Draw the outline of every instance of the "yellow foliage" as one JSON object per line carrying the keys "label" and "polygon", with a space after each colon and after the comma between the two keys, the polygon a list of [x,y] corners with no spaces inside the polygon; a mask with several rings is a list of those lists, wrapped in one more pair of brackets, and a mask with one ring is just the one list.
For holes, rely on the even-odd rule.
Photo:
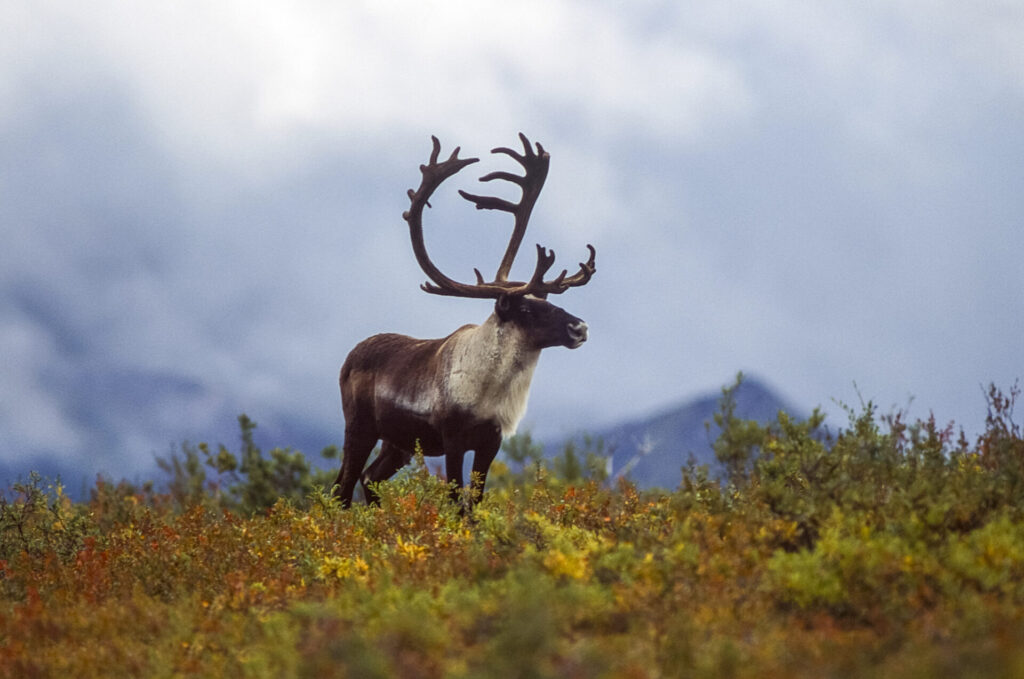
{"label": "yellow foliage", "polygon": [[353,558],[331,555],[327,555],[322,560],[318,572],[321,578],[335,578],[344,580],[349,579],[365,581],[369,572],[369,565],[360,557]]}

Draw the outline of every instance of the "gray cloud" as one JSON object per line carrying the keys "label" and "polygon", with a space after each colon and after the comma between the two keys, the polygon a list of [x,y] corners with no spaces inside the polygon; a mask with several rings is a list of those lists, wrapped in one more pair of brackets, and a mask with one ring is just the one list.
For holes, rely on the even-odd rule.
{"label": "gray cloud", "polygon": [[[593,327],[584,351],[546,353],[537,374],[526,424],[543,433],[567,432],[636,415],[723,384],[739,369],[755,370],[804,407],[857,398],[853,385],[885,407],[915,398],[913,413],[960,421],[975,432],[985,417],[980,385],[1022,376],[1019,188],[1024,181],[1024,14],[1012,3],[863,4],[639,3],[626,12],[611,4],[566,2],[511,7],[497,3],[346,7],[181,3],[159,7],[60,3],[7,6],[0,43],[0,225],[6,245],[0,253],[0,428],[4,463],[40,456],[116,473],[142,469],[177,440],[229,439],[234,415],[246,410],[277,445],[325,445],[341,438],[336,372],[348,349],[364,336],[387,329],[434,337],[487,316],[488,304],[425,296],[400,215],[433,133],[485,161],[452,181],[453,188],[474,187],[478,173],[502,164],[487,151],[525,131],[552,151],[552,172],[527,237],[554,248],[562,265],[573,267],[590,241],[598,248],[598,275],[561,302]],[[460,201],[451,190],[428,215],[428,245],[441,267],[459,277],[500,255],[507,224]]]}

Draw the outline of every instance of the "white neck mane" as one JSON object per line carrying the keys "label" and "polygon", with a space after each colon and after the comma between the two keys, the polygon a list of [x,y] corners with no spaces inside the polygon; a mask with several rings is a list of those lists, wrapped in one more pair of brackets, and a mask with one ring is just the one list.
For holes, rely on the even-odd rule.
{"label": "white neck mane", "polygon": [[512,324],[499,322],[493,313],[482,325],[460,329],[450,338],[451,350],[444,388],[452,403],[463,406],[485,418],[494,418],[498,423],[504,436],[513,435],[525,412],[533,373],[541,351],[528,346],[523,331]]}

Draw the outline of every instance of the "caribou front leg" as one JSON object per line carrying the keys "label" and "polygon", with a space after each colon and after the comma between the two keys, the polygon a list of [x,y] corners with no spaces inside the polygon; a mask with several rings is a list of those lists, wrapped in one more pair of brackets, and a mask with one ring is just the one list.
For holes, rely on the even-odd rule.
{"label": "caribou front leg", "polygon": [[471,478],[470,508],[482,499],[488,471],[500,448],[502,437],[500,431],[496,431],[491,437],[479,443],[474,450],[474,455]]}
{"label": "caribou front leg", "polygon": [[465,449],[460,446],[455,446],[450,448],[446,444],[445,459],[445,463],[446,479],[449,486],[449,491],[452,501],[461,506],[463,481],[463,466],[465,454]]}

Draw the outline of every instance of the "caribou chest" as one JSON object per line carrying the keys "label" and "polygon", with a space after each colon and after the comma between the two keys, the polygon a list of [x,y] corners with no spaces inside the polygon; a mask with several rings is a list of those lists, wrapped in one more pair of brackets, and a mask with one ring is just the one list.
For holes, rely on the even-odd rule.
{"label": "caribou chest", "polygon": [[533,373],[539,357],[540,351],[529,346],[524,331],[513,325],[500,323],[493,314],[480,326],[464,328],[452,336],[444,386],[449,402],[481,419],[494,420],[501,429],[503,437],[514,433],[525,412]]}

